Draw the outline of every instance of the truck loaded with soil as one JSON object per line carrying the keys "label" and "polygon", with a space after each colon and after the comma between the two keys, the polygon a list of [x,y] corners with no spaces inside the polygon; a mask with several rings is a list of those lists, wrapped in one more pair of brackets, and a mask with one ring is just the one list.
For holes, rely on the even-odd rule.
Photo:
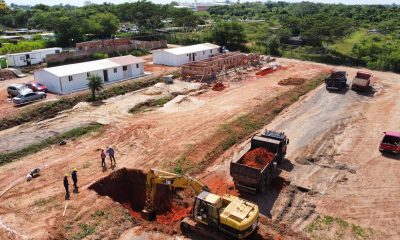
{"label": "truck loaded with soil", "polygon": [[264,192],[271,182],[275,175],[276,171],[276,166],[280,164],[286,153],[286,148],[289,143],[289,140],[283,132],[266,131],[266,132],[258,136],[252,137],[250,145],[241,152],[230,164],[230,175],[232,176],[236,189],[243,191],[254,193],[255,192]]}

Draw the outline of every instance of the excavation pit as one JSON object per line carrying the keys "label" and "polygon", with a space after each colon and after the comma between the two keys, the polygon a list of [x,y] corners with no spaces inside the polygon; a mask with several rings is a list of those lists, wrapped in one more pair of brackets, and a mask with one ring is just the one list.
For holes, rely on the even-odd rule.
{"label": "excavation pit", "polygon": [[[130,169],[122,168],[97,181],[88,187],[93,190],[100,196],[107,196],[119,203],[130,212],[131,215],[135,218],[141,218],[140,213],[144,208],[146,197],[146,175],[143,171],[135,169]],[[161,223],[168,224],[179,220],[189,214],[190,210],[187,204],[180,199],[174,196],[174,192],[170,190],[169,186],[165,185],[157,185],[157,193],[156,193],[153,206],[156,214],[156,220]]]}

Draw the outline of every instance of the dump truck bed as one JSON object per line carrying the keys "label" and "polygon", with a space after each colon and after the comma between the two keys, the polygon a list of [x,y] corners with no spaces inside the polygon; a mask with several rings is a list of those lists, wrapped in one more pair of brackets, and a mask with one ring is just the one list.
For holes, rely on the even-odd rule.
{"label": "dump truck bed", "polygon": [[354,79],[353,80],[352,89],[366,89],[368,88],[370,84],[371,74],[366,73],[362,72],[357,72],[357,73]]}
{"label": "dump truck bed", "polygon": [[[230,173],[235,183],[236,187],[240,190],[248,191],[253,192],[260,190],[261,185],[267,176],[267,175],[271,174],[272,166],[273,162],[276,162],[278,157],[277,150],[278,152],[277,146],[279,146],[279,141],[259,136],[255,136],[252,140],[250,145],[248,146],[240,153],[233,160],[230,165]],[[273,158],[266,162],[266,164],[260,167],[255,167],[244,162],[244,158],[245,154],[257,148],[262,148],[273,154]]]}
{"label": "dump truck bed", "polygon": [[340,90],[346,88],[347,84],[347,77],[346,79],[347,73],[344,71],[335,71],[337,72],[332,72],[330,76],[325,79],[326,89],[329,90]]}

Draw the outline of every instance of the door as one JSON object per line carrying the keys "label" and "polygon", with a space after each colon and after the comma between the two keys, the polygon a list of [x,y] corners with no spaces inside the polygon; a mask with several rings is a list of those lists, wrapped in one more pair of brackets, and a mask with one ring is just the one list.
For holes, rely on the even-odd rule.
{"label": "door", "polygon": [[103,70],[103,74],[104,82],[108,82],[109,80],[108,75],[108,71],[107,70]]}
{"label": "door", "polygon": [[29,54],[26,54],[25,58],[26,57],[27,66],[31,66],[31,59]]}
{"label": "door", "polygon": [[195,53],[192,53],[192,60],[195,61]]}

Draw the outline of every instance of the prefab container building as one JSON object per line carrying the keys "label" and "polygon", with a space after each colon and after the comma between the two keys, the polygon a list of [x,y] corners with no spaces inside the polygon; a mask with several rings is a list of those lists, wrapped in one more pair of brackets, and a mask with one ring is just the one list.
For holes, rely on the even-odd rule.
{"label": "prefab container building", "polygon": [[144,75],[144,60],[140,58],[129,55],[127,56],[117,57],[93,61],[47,68],[35,72],[34,77],[35,81],[46,85],[49,91],[60,94],[64,94],[74,92],[88,88],[88,82],[87,78],[91,75],[98,75],[105,84],[119,81],[141,76]]}
{"label": "prefab container building", "polygon": [[8,65],[14,67],[28,66],[40,63],[45,62],[47,54],[53,54],[58,53],[62,51],[62,48],[45,48],[47,49],[42,49],[34,50],[30,52],[26,52],[11,54],[7,54]]}
{"label": "prefab container building", "polygon": [[220,53],[220,46],[209,43],[200,44],[188,46],[169,49],[162,50],[153,52],[153,63],[158,64],[172,66],[180,66],[187,63],[199,60],[203,60],[213,56]]}

